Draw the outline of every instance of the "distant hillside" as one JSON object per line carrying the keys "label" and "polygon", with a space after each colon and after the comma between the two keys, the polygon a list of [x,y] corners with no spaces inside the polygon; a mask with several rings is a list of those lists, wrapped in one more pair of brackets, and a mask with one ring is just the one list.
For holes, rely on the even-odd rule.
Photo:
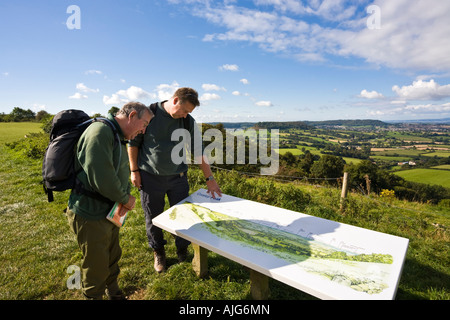
{"label": "distant hillside", "polygon": [[[281,122],[259,122],[255,123],[247,122],[239,122],[235,123],[225,122],[222,123],[224,128],[229,129],[236,129],[241,128],[243,129],[252,127],[262,129],[289,129],[293,128],[306,130],[315,127],[332,127],[336,126],[349,127],[385,127],[389,125],[388,123],[379,120],[361,119],[357,119],[355,120],[336,120],[314,121],[303,121]],[[212,125],[216,125],[220,122],[209,123]]]}
{"label": "distant hillside", "polygon": [[238,129],[242,128],[242,129],[254,127],[255,123],[249,122],[208,122],[208,124],[215,126],[219,124],[222,124],[225,129]]}
{"label": "distant hillside", "polygon": [[333,126],[354,127],[370,126],[375,127],[385,127],[389,124],[379,120],[365,119],[355,119],[353,120],[336,120],[314,121],[305,121],[306,124],[313,126]]}
{"label": "distant hillside", "polygon": [[301,121],[295,121],[293,122],[259,122],[254,125],[255,128],[262,129],[289,129],[293,128],[298,129],[303,129],[305,130],[313,128],[305,122]]}
{"label": "distant hillside", "polygon": [[446,124],[450,123],[450,118],[444,118],[440,119],[425,119],[407,120],[394,120],[388,121],[386,122],[393,123],[423,123],[442,124]]}

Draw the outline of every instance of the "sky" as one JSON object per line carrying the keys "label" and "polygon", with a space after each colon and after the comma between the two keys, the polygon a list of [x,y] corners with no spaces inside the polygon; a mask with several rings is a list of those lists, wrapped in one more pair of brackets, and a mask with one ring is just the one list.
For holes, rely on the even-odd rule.
{"label": "sky", "polygon": [[100,113],[105,115],[112,106],[121,107],[128,101],[138,101],[147,104],[168,99],[178,87],[192,87],[199,92],[201,104],[192,114],[198,122],[312,121],[346,119],[408,120],[450,118],[450,1],[434,0],[301,0],[224,0],[220,1],[198,0],[84,0],[0,0],[0,113],[9,113],[16,107],[55,114],[66,109],[81,109],[90,114]]}

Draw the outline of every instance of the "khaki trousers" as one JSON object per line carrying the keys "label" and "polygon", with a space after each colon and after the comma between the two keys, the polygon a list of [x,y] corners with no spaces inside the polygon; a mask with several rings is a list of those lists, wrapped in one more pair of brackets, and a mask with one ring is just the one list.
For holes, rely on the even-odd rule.
{"label": "khaki trousers", "polygon": [[102,299],[106,289],[113,295],[120,290],[117,281],[120,270],[118,265],[122,252],[119,243],[119,228],[105,218],[97,221],[85,219],[67,208],[66,213],[70,227],[76,236],[78,244],[82,252],[82,263],[81,267],[82,285],[82,289],[84,296],[88,299]]}

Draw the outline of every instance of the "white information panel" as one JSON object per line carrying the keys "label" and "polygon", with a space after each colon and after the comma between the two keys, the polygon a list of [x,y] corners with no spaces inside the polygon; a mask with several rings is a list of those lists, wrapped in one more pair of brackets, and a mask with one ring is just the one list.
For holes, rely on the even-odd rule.
{"label": "white information panel", "polygon": [[219,199],[213,199],[204,189],[200,189],[178,204],[172,207],[153,220],[154,225],[257,271],[321,299],[394,299],[402,270],[409,240],[399,237],[328,220],[227,195]]}

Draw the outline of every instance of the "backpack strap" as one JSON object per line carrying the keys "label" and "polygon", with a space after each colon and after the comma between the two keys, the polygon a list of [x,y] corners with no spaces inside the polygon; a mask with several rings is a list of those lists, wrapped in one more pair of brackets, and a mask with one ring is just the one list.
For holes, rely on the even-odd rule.
{"label": "backpack strap", "polygon": [[[78,178],[78,174],[84,170],[80,168],[75,174],[75,185],[73,189],[75,193],[84,195],[106,203],[112,206],[115,202],[101,195],[100,193],[87,190],[86,189],[83,184]],[[118,172],[120,167],[122,154],[121,140],[120,139],[117,128],[115,126],[109,119],[103,118],[94,118],[92,122],[101,122],[109,126],[112,130],[115,137],[114,148],[116,148],[119,144],[119,158],[118,165],[116,169],[116,175]]]}
{"label": "backpack strap", "polygon": [[[115,137],[114,148],[115,148],[122,143],[121,142],[118,132],[118,131],[114,124],[108,119],[104,118],[94,118],[93,121],[96,122],[101,122],[108,125],[112,130]],[[116,169],[116,174],[117,174],[120,167],[121,160],[122,156],[122,148],[119,148],[119,158],[118,165]]]}

